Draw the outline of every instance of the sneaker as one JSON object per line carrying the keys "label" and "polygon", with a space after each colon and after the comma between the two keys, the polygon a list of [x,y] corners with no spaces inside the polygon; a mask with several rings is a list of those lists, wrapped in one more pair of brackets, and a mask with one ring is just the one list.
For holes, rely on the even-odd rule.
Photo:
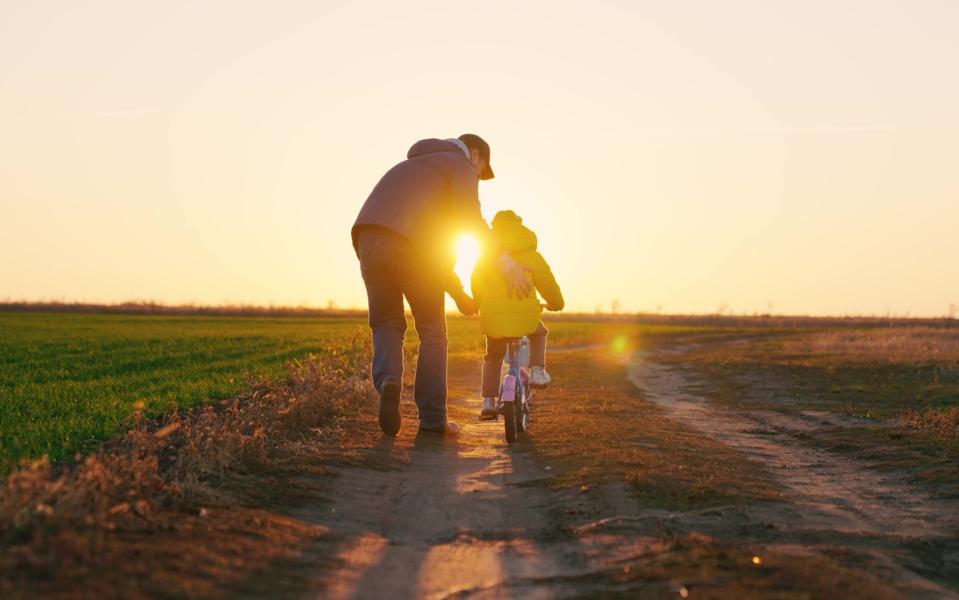
{"label": "sneaker", "polygon": [[434,427],[420,426],[419,431],[422,433],[429,433],[447,436],[455,436],[459,434],[460,429],[458,424],[452,421],[448,421],[443,425]]}
{"label": "sneaker", "polygon": [[480,420],[496,420],[496,410],[495,399],[491,397],[484,397],[482,403],[481,411],[479,417]]}
{"label": "sneaker", "polygon": [[548,386],[551,380],[549,375],[542,366],[533,366],[531,369],[529,383],[532,388],[544,388]]}
{"label": "sneaker", "polygon": [[395,381],[391,379],[385,382],[382,387],[380,393],[379,420],[380,427],[384,434],[391,436],[395,436],[399,431],[401,422],[401,417],[399,409],[399,403],[401,392],[401,385]]}

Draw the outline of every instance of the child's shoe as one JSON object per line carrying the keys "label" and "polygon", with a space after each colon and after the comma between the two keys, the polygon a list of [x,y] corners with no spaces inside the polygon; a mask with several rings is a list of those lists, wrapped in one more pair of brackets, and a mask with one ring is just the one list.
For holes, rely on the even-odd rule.
{"label": "child's shoe", "polygon": [[534,366],[531,367],[529,383],[532,388],[545,388],[550,384],[551,379],[543,366]]}
{"label": "child's shoe", "polygon": [[496,412],[495,399],[490,397],[484,397],[479,418],[482,420],[494,420],[496,417]]}

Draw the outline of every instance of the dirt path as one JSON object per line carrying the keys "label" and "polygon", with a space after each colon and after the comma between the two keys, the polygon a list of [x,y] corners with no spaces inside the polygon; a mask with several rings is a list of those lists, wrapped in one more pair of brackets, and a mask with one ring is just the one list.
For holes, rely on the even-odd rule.
{"label": "dirt path", "polygon": [[[607,534],[573,539],[559,530],[550,513],[557,500],[542,484],[551,474],[534,463],[528,453],[510,451],[503,438],[502,423],[465,422],[466,427],[455,442],[416,434],[409,422],[395,441],[386,439],[372,451],[381,461],[398,460],[406,465],[382,470],[359,467],[341,469],[331,499],[333,504],[321,512],[303,512],[296,517],[329,525],[341,539],[335,567],[325,578],[317,597],[332,598],[505,598],[558,598],[613,590],[588,575],[608,568],[623,557],[648,548],[647,539],[624,540]],[[478,406],[477,400],[456,399],[450,409],[465,416]]]}
{"label": "dirt path", "polygon": [[[955,571],[958,565],[941,563],[950,560],[948,549],[945,557],[932,550],[926,562],[907,549],[922,545],[934,550],[940,542],[951,548],[951,561],[955,563],[955,541],[959,532],[959,502],[937,499],[893,473],[883,473],[858,460],[806,445],[798,438],[802,433],[836,424],[838,416],[811,411],[789,415],[774,411],[722,410],[694,391],[702,385],[687,371],[657,361],[657,353],[639,353],[628,366],[630,379],[643,393],[644,397],[666,410],[669,416],[743,453],[747,457],[761,464],[788,493],[788,502],[737,507],[737,517],[745,526],[776,531],[769,541],[778,542],[800,552],[851,546],[871,558],[871,567],[927,597],[959,597],[920,573],[941,573],[943,566]],[[840,424],[855,427],[850,418]],[[682,349],[665,349],[668,354]]]}
{"label": "dirt path", "polygon": [[380,450],[408,453],[409,467],[386,472],[359,468],[344,470],[338,480],[339,493],[331,510],[342,530],[354,532],[356,537],[345,544],[338,556],[345,561],[342,569],[335,575],[330,597],[381,598],[392,596],[442,598],[463,592],[489,589],[503,585],[504,580],[527,577],[559,568],[554,558],[539,551],[529,534],[546,526],[539,510],[544,501],[533,488],[523,484],[543,476],[526,461],[505,451],[493,427],[468,427],[458,444],[421,436],[408,448],[402,436],[392,448],[385,444]]}
{"label": "dirt path", "polygon": [[[503,439],[502,422],[480,423],[472,416],[479,402],[453,385],[450,402],[451,416],[466,426],[456,441],[417,435],[411,411],[404,414],[404,427],[396,439],[385,438],[364,453],[362,466],[340,467],[326,498],[292,516],[329,528],[307,598],[559,598],[605,596],[686,597],[688,580],[669,573],[636,577],[625,583],[609,574],[652,567],[666,555],[676,536],[703,534],[725,542],[768,548],[785,556],[826,557],[890,583],[909,596],[959,598],[936,579],[936,569],[956,569],[956,520],[942,516],[959,514],[956,506],[939,500],[891,475],[882,475],[863,464],[804,445],[794,434],[832,421],[825,413],[726,412],[690,390],[698,383],[689,372],[658,363],[656,354],[643,354],[627,365],[627,374],[642,394],[673,418],[733,448],[762,465],[789,494],[786,502],[762,502],[684,512],[642,507],[625,483],[611,483],[590,491],[553,489],[549,484],[552,473],[539,462],[529,446],[508,447]],[[548,392],[538,400],[549,402]],[[643,418],[641,406],[634,417]]]}

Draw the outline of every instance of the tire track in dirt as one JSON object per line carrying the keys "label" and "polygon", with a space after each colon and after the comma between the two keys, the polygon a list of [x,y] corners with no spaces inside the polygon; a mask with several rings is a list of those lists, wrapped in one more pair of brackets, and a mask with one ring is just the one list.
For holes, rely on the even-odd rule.
{"label": "tire track in dirt", "polygon": [[[907,544],[934,544],[939,540],[954,543],[959,534],[959,503],[936,498],[894,474],[876,471],[863,462],[803,444],[795,435],[829,424],[835,420],[818,413],[798,413],[792,416],[772,411],[723,410],[695,392],[701,385],[690,372],[657,361],[657,352],[639,352],[628,365],[628,377],[646,398],[665,410],[670,417],[735,449],[762,465],[788,492],[788,503],[771,503],[738,508],[738,515],[757,529],[772,528],[780,540],[799,552],[806,552],[818,545],[854,545],[872,556],[876,566],[895,579],[907,581],[915,591],[939,597],[959,597],[956,593],[920,575],[913,568],[927,573],[936,570],[935,565],[919,565],[904,549]],[[674,353],[683,349],[673,348],[659,352]]]}

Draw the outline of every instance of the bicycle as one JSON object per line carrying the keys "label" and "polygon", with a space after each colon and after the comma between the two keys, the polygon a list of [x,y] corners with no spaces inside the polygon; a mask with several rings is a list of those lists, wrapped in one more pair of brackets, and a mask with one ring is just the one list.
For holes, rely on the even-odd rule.
{"label": "bicycle", "polygon": [[530,401],[532,397],[532,388],[529,384],[529,339],[524,336],[520,338],[508,338],[507,350],[504,360],[509,366],[507,373],[500,386],[500,394],[497,404],[496,419],[501,413],[504,418],[505,436],[508,443],[515,443],[518,433],[524,432],[528,429],[530,421]]}

